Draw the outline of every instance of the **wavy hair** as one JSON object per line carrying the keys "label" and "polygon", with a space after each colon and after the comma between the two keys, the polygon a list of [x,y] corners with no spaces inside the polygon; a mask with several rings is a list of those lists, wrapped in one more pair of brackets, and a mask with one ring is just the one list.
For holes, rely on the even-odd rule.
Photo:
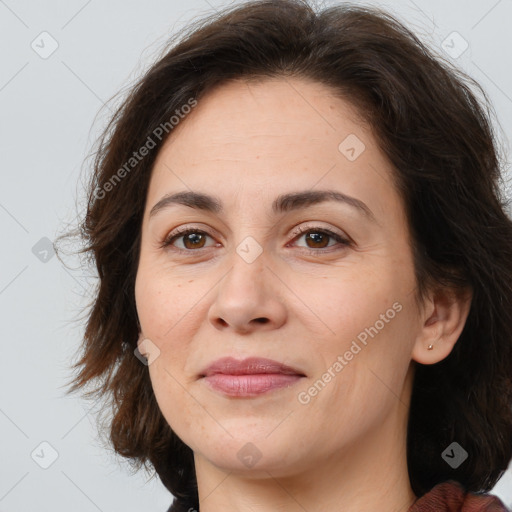
{"label": "wavy hair", "polygon": [[[354,105],[366,123],[370,125],[380,147],[393,166],[396,187],[404,201],[413,243],[413,254],[419,297],[431,286],[473,290],[472,305],[463,331],[450,355],[436,365],[416,365],[408,424],[407,451],[409,477],[414,494],[421,496],[438,483],[453,478],[473,492],[489,491],[507,468],[512,453],[512,222],[507,215],[497,138],[492,124],[494,112],[483,89],[471,78],[432,51],[392,15],[374,7],[344,4],[316,11],[305,0],[264,0],[247,2],[196,21],[170,41],[154,64],[133,84],[98,140],[85,213],[76,232],[83,244],[81,252],[94,262],[99,280],[88,314],[81,351],[69,393],[94,385],[86,397],[97,396],[113,411],[108,424],[109,440],[117,453],[129,459],[137,467],[153,468],[174,497],[173,512],[199,507],[192,450],[175,435],[159,410],[146,367],[134,356],[139,330],[134,291],[141,237],[141,224],[153,163],[162,144],[173,134],[170,128],[159,140],[153,136],[156,127],[169,125],[169,119],[193,99],[199,102],[205,93],[234,79],[257,80],[293,77],[310,79],[330,87],[335,94]],[[446,465],[440,453],[455,440],[470,454],[467,460],[455,470]],[[127,169],[126,163],[152,136],[157,147]]]}

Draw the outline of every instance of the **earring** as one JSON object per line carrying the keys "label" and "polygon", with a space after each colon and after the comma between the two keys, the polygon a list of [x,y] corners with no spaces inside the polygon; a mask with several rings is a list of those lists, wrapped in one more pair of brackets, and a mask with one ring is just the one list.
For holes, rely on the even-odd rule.
{"label": "earring", "polygon": [[433,349],[433,345],[431,344],[429,344],[427,348],[427,350],[432,350]]}

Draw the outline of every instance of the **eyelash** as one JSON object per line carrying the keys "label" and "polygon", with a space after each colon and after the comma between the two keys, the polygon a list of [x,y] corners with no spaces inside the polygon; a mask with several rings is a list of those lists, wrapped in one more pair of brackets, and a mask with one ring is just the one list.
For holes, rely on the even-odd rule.
{"label": "eyelash", "polygon": [[[294,236],[293,240],[300,237],[305,234],[310,233],[318,233],[326,235],[334,239],[344,247],[348,247],[352,245],[351,241],[328,229],[319,227],[309,226],[304,227],[300,226],[293,234]],[[168,235],[163,241],[160,246],[162,248],[166,248],[172,245],[174,241],[187,235],[193,233],[198,233],[213,238],[208,232],[195,228],[179,228]],[[317,255],[322,252],[331,252],[333,246],[328,247],[313,249],[305,247],[300,248],[308,254]],[[209,249],[210,247],[195,249],[183,249],[175,247],[172,250],[182,253],[188,253],[197,252],[203,249]]]}

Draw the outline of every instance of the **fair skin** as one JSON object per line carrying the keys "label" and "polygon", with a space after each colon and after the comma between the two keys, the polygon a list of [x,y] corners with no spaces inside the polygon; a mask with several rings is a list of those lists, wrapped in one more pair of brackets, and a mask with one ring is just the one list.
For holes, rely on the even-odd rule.
{"label": "fair skin", "polygon": [[[392,168],[352,105],[335,97],[326,86],[308,80],[285,78],[247,84],[238,80],[211,91],[175,129],[159,153],[153,169],[142,226],[141,250],[135,292],[142,339],[150,340],[155,356],[148,368],[158,405],[173,430],[194,452],[201,512],[278,510],[318,512],[327,510],[405,512],[415,498],[408,479],[406,460],[406,426],[415,363],[433,364],[447,357],[461,332],[469,309],[469,300],[434,291],[418,308],[412,255],[404,206],[391,180]],[[213,361],[228,356],[241,360],[247,357],[265,357],[299,369],[302,375],[288,385],[251,396],[229,396],[209,385],[200,372]],[[332,190],[361,201],[366,207],[331,200],[274,213],[271,203],[283,193]],[[169,204],[150,215],[152,208],[167,194],[192,191],[216,196],[223,209],[216,212],[176,203]],[[366,146],[352,161],[337,147],[352,133]],[[194,228],[195,236],[176,236],[166,248],[160,245],[179,228]],[[347,246],[323,231],[327,229],[350,241]],[[359,341],[372,325],[365,345]],[[361,350],[350,355],[355,340]]]}

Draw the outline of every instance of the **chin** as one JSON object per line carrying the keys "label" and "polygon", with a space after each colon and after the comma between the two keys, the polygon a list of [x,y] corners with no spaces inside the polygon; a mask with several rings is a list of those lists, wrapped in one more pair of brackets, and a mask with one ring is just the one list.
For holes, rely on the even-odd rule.
{"label": "chin", "polygon": [[256,426],[253,421],[250,426],[241,419],[239,421],[221,422],[230,434],[223,430],[218,436],[202,436],[196,444],[192,438],[190,444],[194,452],[222,471],[242,473],[255,477],[262,476],[268,477],[269,473],[275,476],[287,476],[297,471],[300,466],[301,454],[297,449],[301,448],[295,440],[302,439],[301,435],[282,428],[280,432],[272,431],[279,422],[260,422]]}

